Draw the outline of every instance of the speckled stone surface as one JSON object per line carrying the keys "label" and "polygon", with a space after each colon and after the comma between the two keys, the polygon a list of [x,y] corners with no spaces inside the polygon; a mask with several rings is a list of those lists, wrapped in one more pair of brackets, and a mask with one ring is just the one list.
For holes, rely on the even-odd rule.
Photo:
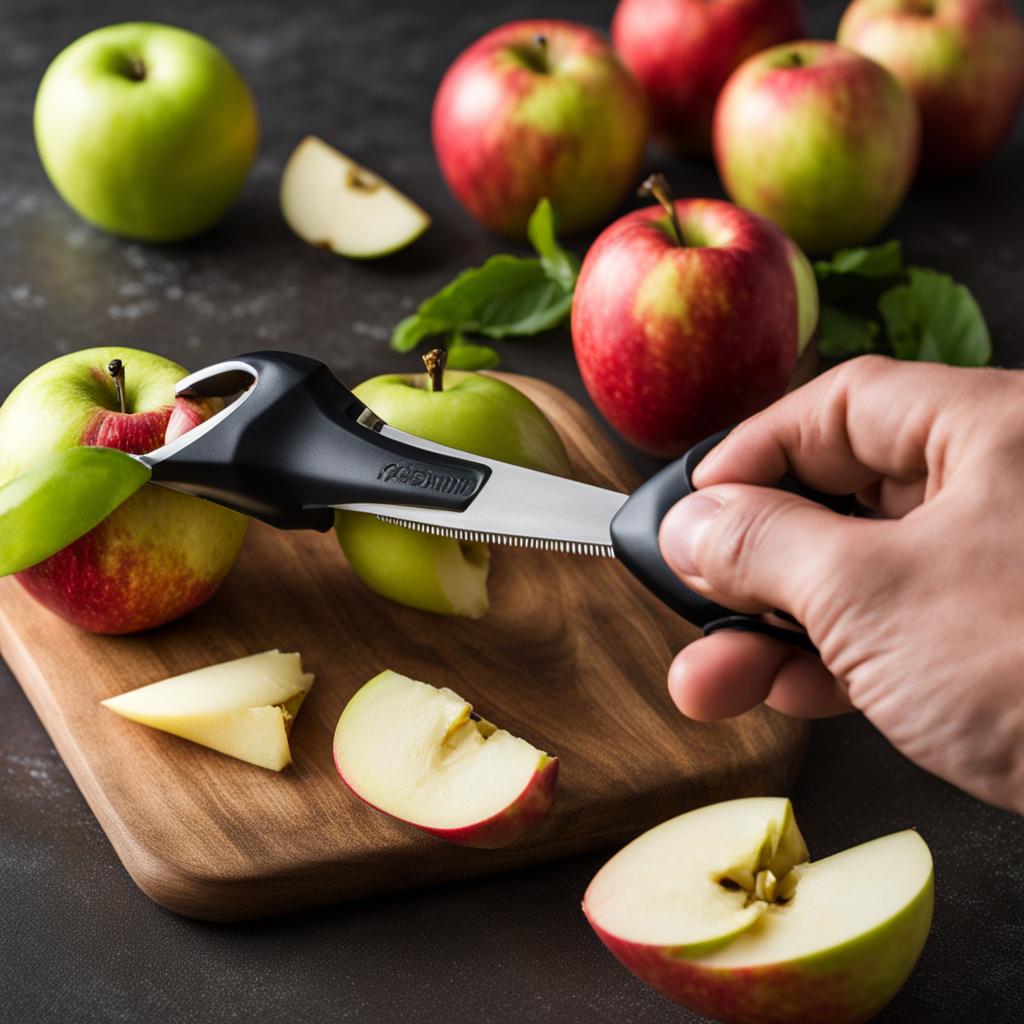
{"label": "speckled stone surface", "polygon": [[[439,0],[428,2],[155,2],[2,0],[0,83],[0,395],[45,358],[88,345],[115,342],[155,349],[194,367],[250,348],[280,346],[317,354],[349,381],[409,364],[385,346],[393,322],[455,272],[505,246],[480,232],[445,192],[429,147],[428,114],[433,91],[447,63],[473,38],[502,20],[544,12],[607,26],[613,3]],[[280,1022],[470,1022],[476,1024],[697,1021],[646,988],[617,965],[590,934],[577,905],[603,854],[493,878],[244,926],[214,926],[176,918],[149,902],[128,879],[10,674],[0,665],[0,1020],[1,1024]],[[102,24],[141,17],[184,24],[222,44],[253,86],[263,122],[262,152],[239,203],[221,226],[200,240],[155,249],[110,239],[81,223],[55,196],[38,166],[31,135],[32,94],[49,59],[78,35]],[[800,822],[816,856],[910,825],[919,828],[936,854],[937,904],[934,930],[916,973],[881,1019],[906,1024],[1024,1020],[1024,820],[983,805],[910,765],[861,719],[850,717],[816,724],[806,765],[794,794]],[[1020,123],[1012,144],[982,172],[959,183],[919,187],[888,232],[903,239],[910,259],[950,270],[970,285],[990,318],[999,364],[1019,367],[1024,359],[1020,269],[1024,254],[1024,132]],[[384,263],[361,265],[335,260],[293,239],[277,214],[278,173],[291,147],[306,132],[319,133],[395,181],[432,211],[436,224],[413,249]],[[506,368],[544,377],[583,397],[565,333],[500,347]],[[673,163],[652,152],[650,164],[667,169],[680,194],[721,194],[709,165]],[[809,2],[812,35],[832,35],[842,3]]]}

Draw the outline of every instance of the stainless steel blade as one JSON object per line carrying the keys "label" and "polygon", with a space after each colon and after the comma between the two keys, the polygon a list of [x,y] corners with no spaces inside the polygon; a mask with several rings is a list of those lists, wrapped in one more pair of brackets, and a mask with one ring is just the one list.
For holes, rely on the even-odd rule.
{"label": "stainless steel blade", "polygon": [[612,519],[628,498],[626,494],[481,457],[424,440],[386,425],[380,427],[381,434],[427,450],[469,460],[490,467],[491,475],[466,510],[462,512],[373,503],[343,504],[336,508],[373,514],[385,521],[434,534],[483,542],[614,557],[609,527]]}

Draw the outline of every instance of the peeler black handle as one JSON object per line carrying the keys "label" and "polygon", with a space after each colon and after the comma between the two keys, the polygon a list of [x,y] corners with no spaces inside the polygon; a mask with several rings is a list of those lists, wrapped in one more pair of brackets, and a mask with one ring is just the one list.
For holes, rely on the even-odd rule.
{"label": "peeler black handle", "polygon": [[[612,521],[611,536],[616,555],[642,583],[666,604],[689,621],[701,627],[705,635],[724,630],[755,632],[782,640],[812,653],[818,652],[804,630],[788,613],[776,612],[775,617],[790,623],[792,628],[767,621],[760,616],[735,612],[706,598],[687,587],[663,559],[658,542],[660,522],[672,506],[694,490],[692,475],[698,464],[730,431],[725,430],[700,442],[679,459],[664,468],[634,492]],[[840,514],[864,514],[864,510],[852,495],[837,496],[814,490],[788,474],[775,486],[825,506]]]}
{"label": "peeler black handle", "polygon": [[333,504],[379,502],[463,511],[491,474],[488,466],[426,451],[378,433],[382,422],[337,380],[325,364],[301,355],[282,352],[257,352],[211,367],[182,381],[177,394],[196,398],[237,396],[224,410],[169,445],[150,454],[153,483],[181,489],[284,529],[330,529],[334,521]]}

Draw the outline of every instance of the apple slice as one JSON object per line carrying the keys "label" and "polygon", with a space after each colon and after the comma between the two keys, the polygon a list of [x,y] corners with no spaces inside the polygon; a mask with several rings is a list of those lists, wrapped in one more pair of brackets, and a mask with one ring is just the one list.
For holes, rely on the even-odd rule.
{"label": "apple slice", "polygon": [[497,848],[513,841],[546,816],[554,799],[559,760],[473,714],[472,706],[448,688],[437,688],[387,669],[363,685],[344,708],[334,738],[334,761],[341,778],[356,795],[375,808],[450,842],[481,848]]}
{"label": "apple slice", "polygon": [[584,897],[584,913],[601,940],[631,970],[662,993],[701,1014],[739,1024],[765,1024],[828,1020],[832,1024],[851,1024],[869,1019],[895,995],[916,963],[930,929],[933,905],[932,859],[925,843],[914,830],[895,833],[810,864],[788,800],[781,798],[748,798],[713,805],[679,816],[647,832],[614,856],[593,879]]}
{"label": "apple slice", "polygon": [[283,216],[295,233],[310,244],[350,258],[367,259],[388,255],[410,244],[427,230],[431,219],[424,210],[388,183],[320,139],[311,135],[300,142],[287,162],[281,180],[280,199]]}
{"label": "apple slice", "polygon": [[102,701],[103,706],[126,718],[184,738],[255,765],[278,771],[292,763],[287,732],[313,682],[313,675],[302,671],[300,655],[274,650],[203,668],[157,682]]}

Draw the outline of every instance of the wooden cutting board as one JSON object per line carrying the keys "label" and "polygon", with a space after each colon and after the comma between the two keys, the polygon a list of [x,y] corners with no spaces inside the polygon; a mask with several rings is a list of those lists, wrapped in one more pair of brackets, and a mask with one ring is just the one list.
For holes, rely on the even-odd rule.
{"label": "wooden cutting board", "polygon": [[[806,735],[805,725],[762,708],[730,722],[701,725],[681,718],[666,693],[665,674],[674,652],[696,635],[694,629],[663,607],[612,560],[493,548],[490,615],[477,623],[405,610],[369,592],[352,576],[332,535],[280,533],[255,524],[242,556],[221,591],[204,608],[165,628],[129,638],[86,635],[34,603],[13,579],[0,580],[0,651],[17,677],[125,866],[142,890],[169,910],[212,921],[244,919],[517,867],[620,843],[658,822],[697,805],[743,795],[781,793],[795,773]],[[488,851],[454,847],[364,806],[337,779],[330,754],[333,732],[343,705],[363,682],[387,667],[458,691],[487,717],[561,758],[559,790],[552,815],[543,825],[504,850]],[[279,775],[119,718],[99,706],[100,699],[179,672],[274,647],[299,653],[317,679],[291,733],[294,764]],[[581,407],[556,388],[529,378],[509,377],[549,415],[565,441],[578,478],[625,490],[637,486],[637,477]]]}

